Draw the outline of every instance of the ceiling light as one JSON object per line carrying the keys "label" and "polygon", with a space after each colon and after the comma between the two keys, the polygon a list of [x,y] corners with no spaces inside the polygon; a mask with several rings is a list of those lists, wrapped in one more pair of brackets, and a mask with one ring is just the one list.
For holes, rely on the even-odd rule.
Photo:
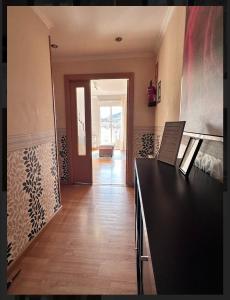
{"label": "ceiling light", "polygon": [[116,37],[115,40],[116,42],[120,42],[124,39],[121,37]]}

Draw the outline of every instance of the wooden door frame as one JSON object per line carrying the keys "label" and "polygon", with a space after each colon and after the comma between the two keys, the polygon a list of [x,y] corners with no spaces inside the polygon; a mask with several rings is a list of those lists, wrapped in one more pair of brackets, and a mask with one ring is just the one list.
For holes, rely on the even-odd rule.
{"label": "wooden door frame", "polygon": [[67,142],[67,146],[68,150],[67,152],[69,164],[69,178],[68,183],[73,184],[74,178],[73,159],[74,147],[71,136],[71,118],[70,95],[70,82],[73,81],[89,80],[106,79],[128,79],[127,92],[127,100],[126,129],[126,184],[129,186],[133,186],[133,178],[134,166],[133,157],[134,159],[133,150],[133,133],[134,97],[134,72],[125,72],[123,73],[101,73],[79,74],[74,74],[64,75],[65,96],[66,122]]}

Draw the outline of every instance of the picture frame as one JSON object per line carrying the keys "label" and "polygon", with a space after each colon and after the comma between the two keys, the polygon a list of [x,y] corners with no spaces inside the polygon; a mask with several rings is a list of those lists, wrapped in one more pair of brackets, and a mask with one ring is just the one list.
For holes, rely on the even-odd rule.
{"label": "picture frame", "polygon": [[161,81],[159,81],[157,85],[157,101],[155,102],[160,103],[161,101]]}
{"label": "picture frame", "polygon": [[184,174],[187,178],[192,168],[193,164],[201,146],[203,139],[202,139],[191,137],[189,140],[189,141],[184,153],[179,165],[179,170]]}
{"label": "picture frame", "polygon": [[165,122],[164,130],[163,133],[160,146],[159,151],[157,155],[157,160],[168,164],[174,166],[176,165],[179,150],[183,134],[186,121],[173,121],[169,122]]}

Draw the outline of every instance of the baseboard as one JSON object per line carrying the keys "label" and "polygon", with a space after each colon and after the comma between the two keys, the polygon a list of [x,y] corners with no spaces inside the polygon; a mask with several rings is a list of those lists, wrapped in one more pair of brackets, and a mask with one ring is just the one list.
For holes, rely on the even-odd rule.
{"label": "baseboard", "polygon": [[26,253],[35,243],[42,232],[44,232],[51,220],[53,220],[62,209],[62,204],[57,211],[54,214],[48,221],[40,231],[38,234],[33,240],[29,241],[25,247],[15,260],[7,267],[7,278],[9,277],[11,273],[16,269],[19,264],[22,258]]}

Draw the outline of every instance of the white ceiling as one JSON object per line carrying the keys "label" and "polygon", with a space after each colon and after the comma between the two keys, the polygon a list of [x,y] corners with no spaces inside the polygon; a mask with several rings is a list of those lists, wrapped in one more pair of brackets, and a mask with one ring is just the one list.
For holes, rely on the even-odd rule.
{"label": "white ceiling", "polygon": [[[93,56],[102,56],[111,55],[116,56],[130,54],[134,55],[147,54],[154,56],[158,50],[161,38],[171,13],[173,7],[163,6],[74,6],[34,6],[33,9],[50,29],[51,39],[52,43],[58,44],[58,48],[52,50],[54,58],[61,58],[66,57],[73,58],[77,58]],[[123,36],[123,41],[118,43],[113,40],[118,36]]]}
{"label": "white ceiling", "polygon": [[127,92],[127,79],[103,79],[99,80],[92,80],[91,83],[91,94],[94,95],[102,96],[105,95],[125,95]]}

